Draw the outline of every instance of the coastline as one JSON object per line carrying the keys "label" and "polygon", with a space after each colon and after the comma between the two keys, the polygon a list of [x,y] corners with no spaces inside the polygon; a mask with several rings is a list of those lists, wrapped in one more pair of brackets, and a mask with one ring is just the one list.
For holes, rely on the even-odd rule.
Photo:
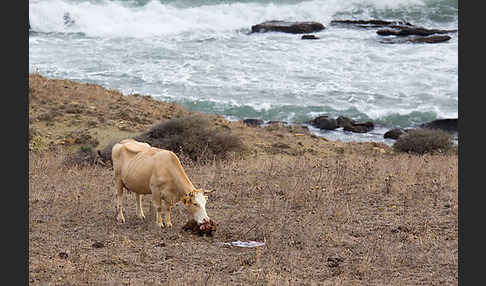
{"label": "coastline", "polygon": [[[35,135],[43,136],[49,146],[61,145],[69,149],[77,148],[83,145],[82,141],[77,139],[75,135],[94,138],[98,143],[95,148],[102,148],[112,141],[135,135],[145,131],[158,122],[172,118],[192,114],[198,114],[209,119],[214,126],[224,128],[241,137],[245,144],[255,153],[276,153],[281,152],[291,154],[341,154],[343,148],[350,152],[393,154],[390,144],[371,141],[350,141],[330,140],[323,136],[316,136],[314,128],[299,124],[266,124],[260,127],[249,127],[240,120],[229,120],[220,115],[192,112],[177,104],[158,100],[146,95],[131,94],[125,95],[119,91],[107,89],[100,85],[78,82],[70,80],[47,78],[38,74],[29,74],[29,138]],[[281,150],[271,146],[279,144],[289,146]]]}

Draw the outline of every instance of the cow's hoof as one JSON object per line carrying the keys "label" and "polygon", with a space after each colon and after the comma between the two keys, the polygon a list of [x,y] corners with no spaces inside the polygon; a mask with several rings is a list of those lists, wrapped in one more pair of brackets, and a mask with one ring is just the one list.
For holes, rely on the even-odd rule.
{"label": "cow's hoof", "polygon": [[157,223],[157,226],[161,228],[164,228],[166,226],[162,223]]}
{"label": "cow's hoof", "polygon": [[117,215],[117,221],[120,223],[125,223],[125,218],[124,217],[119,215],[118,217]]}
{"label": "cow's hoof", "polygon": [[143,220],[145,220],[145,215],[143,214],[140,215],[139,213],[138,217]]}
{"label": "cow's hoof", "polygon": [[168,222],[170,223],[165,223],[166,227],[171,228],[172,228],[173,224],[172,226],[172,223]]}

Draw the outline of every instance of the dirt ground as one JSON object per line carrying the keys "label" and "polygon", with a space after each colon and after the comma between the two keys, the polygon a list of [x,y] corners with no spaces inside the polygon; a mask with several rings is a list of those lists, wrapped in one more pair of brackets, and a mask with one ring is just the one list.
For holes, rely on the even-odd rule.
{"label": "dirt ground", "polygon": [[[70,151],[86,143],[69,136],[73,131],[82,130],[101,147],[109,141],[141,132],[156,122],[187,112],[177,105],[162,103],[140,95],[125,96],[98,86],[59,80],[51,80],[33,74],[29,78],[31,142],[29,156],[29,281],[34,285],[458,285],[458,157],[454,153],[421,156],[395,153],[382,144],[333,142],[313,136],[300,127],[274,126],[263,128],[249,128],[238,122],[228,122],[217,116],[213,116],[215,125],[224,126],[242,138],[251,150],[245,157],[213,162],[203,165],[181,158],[182,164],[195,187],[215,190],[210,195],[207,207],[208,214],[219,226],[213,237],[201,237],[181,230],[188,219],[184,207],[178,204],[172,211],[172,229],[159,229],[155,223],[155,213],[148,195],[142,201],[147,218],[143,221],[136,216],[134,195],[126,194],[124,202],[125,224],[116,222],[115,193],[111,168],[106,166],[69,166],[64,163]],[[220,244],[237,240],[266,242],[263,247],[243,248]],[[119,125],[124,115],[131,129]],[[49,118],[56,109],[55,120]],[[123,107],[112,107],[123,101]],[[128,116],[119,113],[129,109]]]}

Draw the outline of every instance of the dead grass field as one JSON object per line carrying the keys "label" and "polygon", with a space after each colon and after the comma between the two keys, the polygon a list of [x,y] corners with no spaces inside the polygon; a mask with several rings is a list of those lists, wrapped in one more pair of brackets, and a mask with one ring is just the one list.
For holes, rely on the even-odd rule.
{"label": "dead grass field", "polygon": [[[150,197],[144,197],[145,221],[138,219],[135,212],[135,196],[125,196],[125,224],[117,223],[115,215],[115,194],[111,169],[99,166],[66,168],[62,163],[67,153],[60,146],[56,151],[29,154],[29,275],[31,285],[408,285],[456,285],[458,281],[458,205],[457,155],[403,155],[374,156],[354,154],[327,157],[275,155],[260,156],[216,162],[203,166],[182,160],[189,177],[196,186],[214,190],[207,205],[208,214],[219,224],[213,238],[195,236],[181,230],[187,219],[184,208],[179,205],[173,209],[173,229],[157,229]],[[217,243],[237,240],[265,241],[264,247],[244,248],[222,246]]]}
{"label": "dead grass field", "polygon": [[[458,285],[458,152],[422,156],[397,153],[384,144],[369,142],[353,143],[335,142],[314,136],[300,126],[273,125],[262,128],[250,128],[239,122],[230,122],[217,115],[207,115],[216,128],[222,128],[241,138],[248,150],[245,155],[202,165],[181,157],[182,163],[189,177],[196,187],[214,190],[207,205],[207,212],[219,225],[213,237],[200,237],[181,230],[188,218],[183,207],[179,205],[172,209],[173,229],[156,228],[154,211],[149,196],[144,198],[144,208],[147,218],[143,221],[136,216],[134,195],[126,195],[124,199],[126,224],[116,222],[115,193],[111,168],[99,165],[85,166],[65,164],[73,150],[95,142],[94,148],[101,149],[111,141],[139,134],[158,122],[190,114],[178,105],[157,101],[142,95],[123,95],[100,86],[45,78],[39,75],[29,75],[29,281],[34,285]],[[265,241],[265,246],[254,248],[229,247],[218,244],[237,240]]]}

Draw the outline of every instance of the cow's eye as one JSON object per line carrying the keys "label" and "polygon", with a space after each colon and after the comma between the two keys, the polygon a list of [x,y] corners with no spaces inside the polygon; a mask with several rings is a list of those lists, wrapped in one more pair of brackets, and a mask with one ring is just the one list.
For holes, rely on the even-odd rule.
{"label": "cow's eye", "polygon": [[193,205],[197,207],[199,205],[197,203],[193,203]]}

